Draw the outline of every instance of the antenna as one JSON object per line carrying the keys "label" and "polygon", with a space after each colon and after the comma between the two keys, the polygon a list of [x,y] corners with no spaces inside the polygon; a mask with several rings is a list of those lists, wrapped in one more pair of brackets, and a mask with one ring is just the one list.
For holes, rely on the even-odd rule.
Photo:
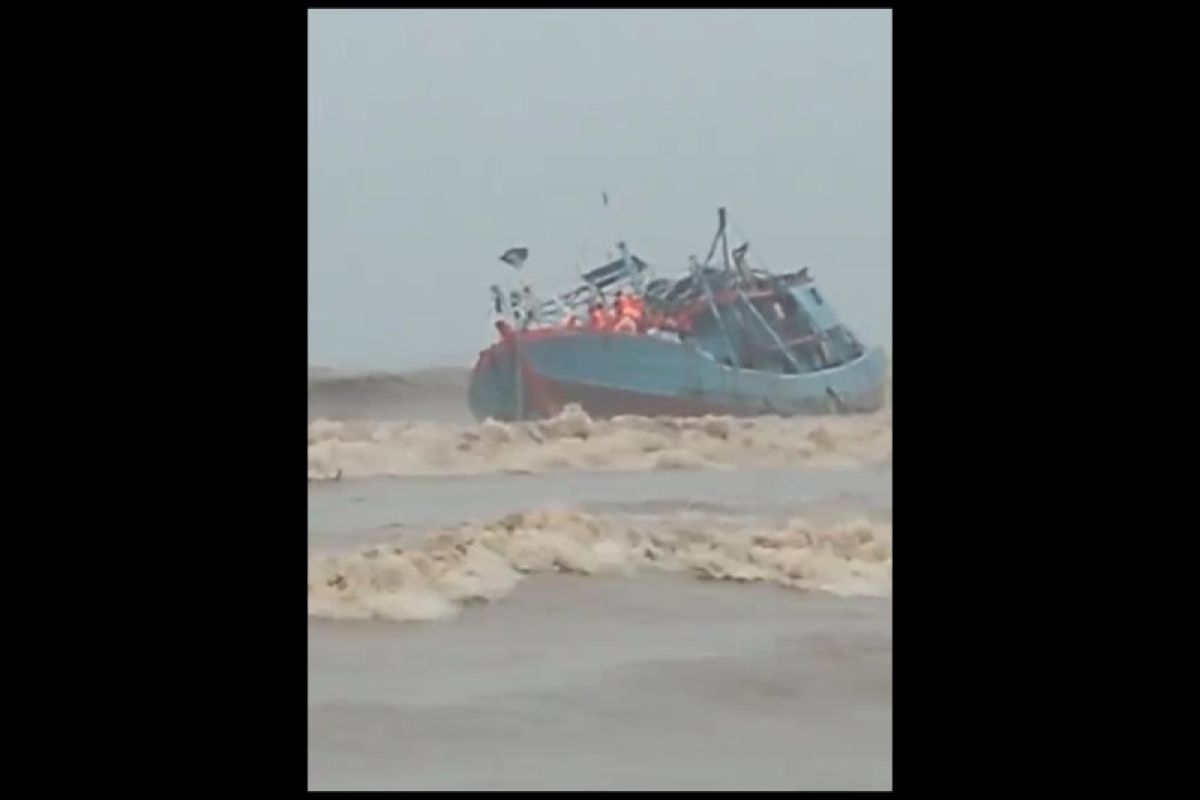
{"label": "antenna", "polygon": [[719,235],[721,239],[724,265],[725,271],[731,271],[732,268],[729,251],[727,231],[727,212],[725,207],[718,208],[719,224]]}

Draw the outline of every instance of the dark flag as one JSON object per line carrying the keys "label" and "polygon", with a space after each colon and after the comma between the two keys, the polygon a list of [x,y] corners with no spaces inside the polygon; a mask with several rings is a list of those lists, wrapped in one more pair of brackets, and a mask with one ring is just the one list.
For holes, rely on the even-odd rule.
{"label": "dark flag", "polygon": [[609,200],[608,196],[606,192],[603,192],[602,195],[604,205],[606,206],[609,204]]}
{"label": "dark flag", "polygon": [[500,260],[519,270],[527,259],[529,254],[528,248],[522,247],[511,248],[501,255]]}

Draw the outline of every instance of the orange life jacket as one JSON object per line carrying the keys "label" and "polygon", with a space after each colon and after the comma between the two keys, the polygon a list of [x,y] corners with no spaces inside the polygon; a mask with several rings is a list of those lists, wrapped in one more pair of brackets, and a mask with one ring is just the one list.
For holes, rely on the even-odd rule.
{"label": "orange life jacket", "polygon": [[621,317],[614,327],[614,330],[618,332],[637,332],[637,327],[636,323],[632,317],[626,315]]}
{"label": "orange life jacket", "polygon": [[643,307],[639,299],[629,295],[622,295],[618,300],[616,304],[616,310],[617,316],[623,318],[627,317],[632,319],[635,323],[641,319],[643,314]]}

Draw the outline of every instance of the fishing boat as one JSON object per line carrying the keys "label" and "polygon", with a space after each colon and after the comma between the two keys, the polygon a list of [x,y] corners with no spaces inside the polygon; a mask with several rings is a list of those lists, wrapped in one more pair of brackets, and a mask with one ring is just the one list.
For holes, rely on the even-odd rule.
{"label": "fishing boat", "polygon": [[[688,269],[675,277],[656,277],[655,270],[621,243],[616,259],[582,274],[573,290],[542,300],[528,283],[508,291],[492,285],[494,324],[499,338],[479,354],[468,384],[468,405],[475,418],[509,421],[552,418],[574,403],[595,419],[618,416],[803,415],[870,413],[883,406],[887,367],[883,349],[864,345],[840,319],[807,267],[779,275],[751,265],[748,241],[730,251],[726,209],[718,210],[718,228],[704,262],[692,256]],[[588,311],[599,303],[607,305],[618,292],[642,297],[648,323],[633,333],[588,325]],[[526,248],[513,248],[500,258],[519,270],[529,253]]]}

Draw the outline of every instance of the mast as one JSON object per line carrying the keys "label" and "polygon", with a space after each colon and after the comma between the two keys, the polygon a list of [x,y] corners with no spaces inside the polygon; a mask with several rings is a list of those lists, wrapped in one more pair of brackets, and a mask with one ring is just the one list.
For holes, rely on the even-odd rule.
{"label": "mast", "polygon": [[698,263],[693,256],[691,260],[692,272],[700,284],[706,299],[726,342],[734,368],[740,370],[741,364],[732,338],[729,334],[727,327],[713,296],[702,267]]}
{"label": "mast", "polygon": [[723,208],[719,210],[720,225],[714,237],[707,255],[703,263],[703,267],[707,267],[711,262],[712,258],[716,251],[717,246],[720,241],[724,227],[724,210]]}
{"label": "mast", "polygon": [[727,272],[732,270],[731,260],[729,252],[727,232],[727,215],[726,208],[722,207],[718,208],[719,222],[719,229],[718,234],[720,237],[722,245],[724,268]]}
{"label": "mast", "polygon": [[[767,332],[780,351],[798,373],[803,372],[799,363],[773,326],[766,320],[745,294],[743,287],[740,283],[735,283],[735,288],[739,298],[755,319]],[[728,244],[727,225],[727,210],[723,207],[718,209],[719,219],[719,235],[722,244],[725,270],[733,271]],[[742,269],[738,269],[739,276],[744,279],[747,277]]]}

